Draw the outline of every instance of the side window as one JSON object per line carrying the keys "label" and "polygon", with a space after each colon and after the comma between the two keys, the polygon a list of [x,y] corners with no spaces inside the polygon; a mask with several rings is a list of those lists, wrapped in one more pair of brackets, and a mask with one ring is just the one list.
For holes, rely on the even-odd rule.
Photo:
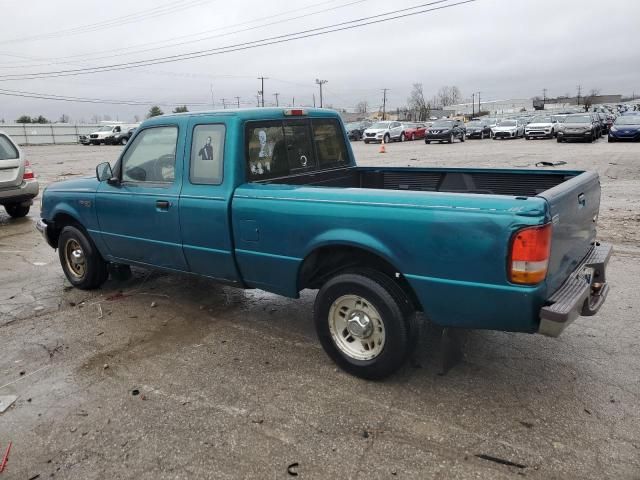
{"label": "side window", "polygon": [[136,136],[134,142],[126,151],[122,159],[122,180],[130,182],[171,183],[175,181],[175,158],[178,130],[177,126],[164,126],[145,129]]}
{"label": "side window", "polygon": [[190,181],[194,184],[203,184],[218,185],[222,182],[225,133],[225,126],[220,124],[210,124],[208,125],[198,125],[194,127],[192,138],[190,166]]}
{"label": "side window", "polygon": [[337,121],[333,119],[313,119],[312,123],[313,137],[317,154],[319,168],[343,164],[348,162],[347,150],[342,132]]}

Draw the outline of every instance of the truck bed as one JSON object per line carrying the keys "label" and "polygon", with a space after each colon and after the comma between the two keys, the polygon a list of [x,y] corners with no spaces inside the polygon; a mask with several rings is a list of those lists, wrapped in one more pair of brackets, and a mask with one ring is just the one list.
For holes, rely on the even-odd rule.
{"label": "truck bed", "polygon": [[432,192],[466,193],[515,196],[533,196],[538,195],[576,176],[579,172],[492,170],[474,169],[430,168],[349,167],[319,172],[307,173],[266,180],[259,183],[331,187],[421,191]]}

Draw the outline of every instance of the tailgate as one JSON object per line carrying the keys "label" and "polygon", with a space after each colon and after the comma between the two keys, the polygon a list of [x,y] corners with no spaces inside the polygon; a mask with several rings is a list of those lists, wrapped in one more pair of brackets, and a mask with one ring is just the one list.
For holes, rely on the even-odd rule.
{"label": "tailgate", "polygon": [[547,279],[548,293],[551,294],[557,290],[588,253],[596,237],[596,224],[600,201],[600,184],[598,174],[594,172],[584,172],[538,195],[548,202],[553,225],[551,249]]}
{"label": "tailgate", "polygon": [[20,185],[22,182],[22,173],[20,170],[20,162],[18,150],[12,142],[4,135],[0,134],[0,189],[8,188]]}

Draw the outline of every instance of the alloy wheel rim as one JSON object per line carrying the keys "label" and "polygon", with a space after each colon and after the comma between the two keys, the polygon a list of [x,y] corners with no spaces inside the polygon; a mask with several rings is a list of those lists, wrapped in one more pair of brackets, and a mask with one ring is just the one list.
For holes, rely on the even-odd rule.
{"label": "alloy wheel rim", "polygon": [[386,333],[383,321],[377,309],[365,298],[355,295],[344,295],[335,300],[330,307],[328,318],[329,328],[333,342],[342,353],[351,358],[358,360],[371,360],[380,355],[384,348],[386,337]]}
{"label": "alloy wheel rim", "polygon": [[69,272],[77,279],[82,279],[86,273],[86,261],[84,252],[79,242],[75,239],[68,239],[65,244],[64,251],[65,261]]}

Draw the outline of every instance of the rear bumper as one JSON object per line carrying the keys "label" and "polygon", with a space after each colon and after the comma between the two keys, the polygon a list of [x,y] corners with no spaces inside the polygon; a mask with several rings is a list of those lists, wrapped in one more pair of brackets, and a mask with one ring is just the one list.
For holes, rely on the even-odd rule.
{"label": "rear bumper", "polygon": [[596,243],[581,263],[558,290],[547,300],[549,304],[540,310],[540,324],[538,332],[547,336],[558,337],[567,326],[580,316],[590,316],[596,314],[604,302],[609,291],[609,286],[606,281],[606,268],[613,250],[612,246],[608,244],[600,244]]}
{"label": "rear bumper", "polygon": [[32,199],[38,195],[39,191],[39,184],[37,180],[29,180],[21,182],[21,185],[4,189],[0,189],[0,205],[11,203],[27,203],[31,206]]}

